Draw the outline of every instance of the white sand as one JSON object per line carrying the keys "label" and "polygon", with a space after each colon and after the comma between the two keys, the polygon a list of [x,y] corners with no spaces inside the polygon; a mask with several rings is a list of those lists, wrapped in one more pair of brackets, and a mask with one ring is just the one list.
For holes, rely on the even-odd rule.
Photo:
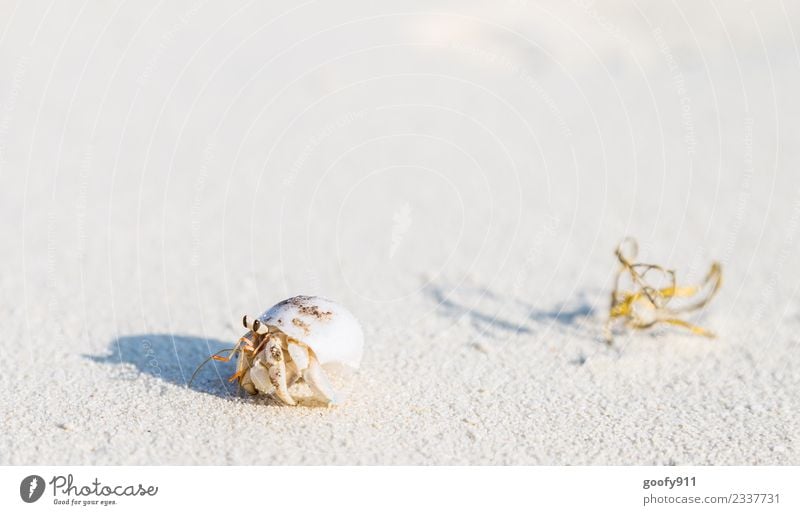
{"label": "white sand", "polygon": [[[0,2],[0,299],[2,386],[0,408],[0,464],[799,464],[800,428],[800,268],[800,131],[800,8],[793,2],[502,2],[488,9],[454,2],[281,3],[269,9],[225,2],[160,5],[155,2]],[[345,405],[336,409],[282,406],[232,396],[228,365],[205,369],[193,390],[184,384],[201,359],[236,339],[242,314],[257,314],[278,300],[302,292],[337,298],[361,318],[367,338],[366,356]],[[700,322],[721,334],[715,342],[673,331],[623,336],[611,350],[599,341],[614,263],[612,249],[626,233],[640,237],[646,258],[676,267],[687,281],[700,279],[712,258],[724,261],[727,284]]]}

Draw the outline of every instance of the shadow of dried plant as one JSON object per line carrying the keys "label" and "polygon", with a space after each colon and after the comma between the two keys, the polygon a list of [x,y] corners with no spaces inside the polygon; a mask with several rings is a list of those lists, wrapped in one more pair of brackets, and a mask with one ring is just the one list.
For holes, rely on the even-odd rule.
{"label": "shadow of dried plant", "polygon": [[[586,338],[597,339],[598,335],[592,328],[596,314],[595,303],[590,302],[586,295],[581,294],[576,299],[567,301],[549,309],[537,309],[531,302],[519,299],[505,298],[484,287],[461,287],[451,290],[435,285],[428,285],[424,291],[437,305],[442,314],[455,320],[466,317],[472,325],[482,332],[493,333],[497,331],[516,334],[537,334],[546,330],[550,326],[557,324],[569,332]],[[504,313],[513,313],[516,319]],[[487,307],[487,300],[493,306]]]}

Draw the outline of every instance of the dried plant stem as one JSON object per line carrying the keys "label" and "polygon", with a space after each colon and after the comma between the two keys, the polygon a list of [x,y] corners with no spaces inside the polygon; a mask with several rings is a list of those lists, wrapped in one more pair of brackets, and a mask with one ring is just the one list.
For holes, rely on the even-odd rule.
{"label": "dried plant stem", "polygon": [[[640,330],[648,329],[658,324],[667,324],[688,329],[695,334],[711,338],[715,337],[713,332],[688,322],[681,316],[699,310],[706,306],[718,292],[722,284],[722,269],[720,263],[714,262],[702,283],[697,286],[677,286],[675,271],[653,264],[635,263],[638,252],[638,245],[635,239],[627,238],[620,243],[615,253],[620,265],[614,282],[608,320],[605,327],[606,340],[609,345],[613,342],[613,325],[616,320],[622,320],[625,327]],[[656,287],[647,282],[646,277],[651,272],[657,272],[668,279],[668,285]],[[698,296],[696,302],[672,308],[669,302],[677,298],[690,299]],[[621,289],[621,280],[627,276],[633,286],[631,291]]]}

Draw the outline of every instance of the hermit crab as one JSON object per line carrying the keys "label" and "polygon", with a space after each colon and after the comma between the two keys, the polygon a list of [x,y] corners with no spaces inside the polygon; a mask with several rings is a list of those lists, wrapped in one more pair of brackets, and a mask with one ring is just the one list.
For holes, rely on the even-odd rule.
{"label": "hermit crab", "polygon": [[352,371],[359,367],[363,351],[363,332],[356,318],[346,309],[336,302],[317,296],[296,296],[280,302],[255,319],[245,316],[242,321],[248,332],[240,338],[233,348],[220,351],[208,358],[198,369],[212,359],[226,362],[236,358],[236,369],[229,381],[236,381],[248,394],[255,395],[259,392],[273,397],[288,405],[297,405],[296,401],[289,392],[289,387],[297,381],[303,380],[318,397],[329,405],[339,404],[342,400],[341,395],[333,388],[326,371]]}

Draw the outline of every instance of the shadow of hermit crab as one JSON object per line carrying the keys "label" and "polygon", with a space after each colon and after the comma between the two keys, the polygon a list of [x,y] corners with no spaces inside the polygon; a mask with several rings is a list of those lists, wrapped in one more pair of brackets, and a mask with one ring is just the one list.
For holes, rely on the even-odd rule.
{"label": "shadow of hermit crab", "polygon": [[[120,379],[135,379],[135,372],[148,375],[168,383],[181,386],[187,386],[191,374],[206,357],[217,349],[230,345],[231,343],[199,336],[151,333],[152,334],[136,334],[119,337],[110,343],[108,355],[90,355],[86,357],[94,362],[117,365],[127,365],[120,375]],[[236,396],[237,388],[228,384],[226,378],[231,373],[232,365],[221,363],[216,366],[205,369],[203,374],[199,375],[191,387],[193,390],[222,397]]]}

